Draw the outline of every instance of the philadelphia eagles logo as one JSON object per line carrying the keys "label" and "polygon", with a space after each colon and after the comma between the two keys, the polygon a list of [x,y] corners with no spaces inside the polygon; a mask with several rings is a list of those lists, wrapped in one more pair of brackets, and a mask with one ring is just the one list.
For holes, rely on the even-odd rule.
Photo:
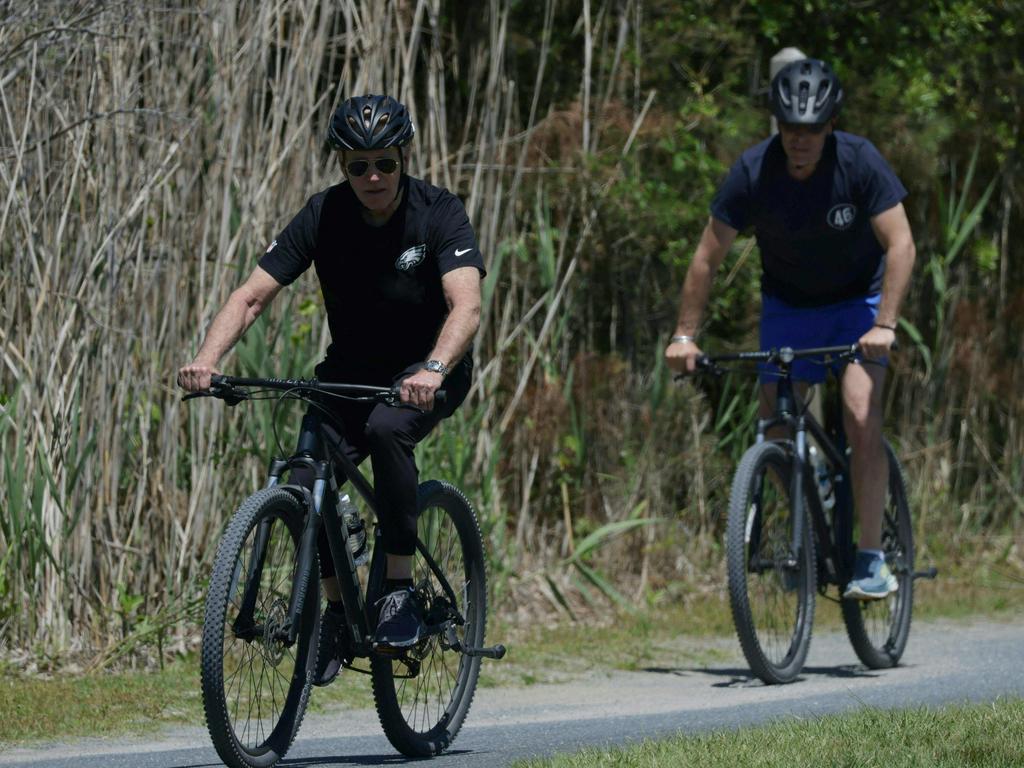
{"label": "philadelphia eagles logo", "polygon": [[426,254],[426,244],[424,243],[412,247],[403,252],[395,262],[395,267],[400,271],[406,272],[410,271],[424,259]]}
{"label": "philadelphia eagles logo", "polygon": [[854,221],[857,210],[855,206],[849,203],[844,203],[833,206],[827,214],[827,222],[833,228],[839,230],[844,230],[850,227]]}

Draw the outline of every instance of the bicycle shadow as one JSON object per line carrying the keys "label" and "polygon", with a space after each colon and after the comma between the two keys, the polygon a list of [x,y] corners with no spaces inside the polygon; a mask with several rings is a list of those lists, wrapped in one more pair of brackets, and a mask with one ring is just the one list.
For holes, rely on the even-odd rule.
{"label": "bicycle shadow", "polygon": [[[291,768],[318,768],[324,766],[374,766],[397,765],[423,761],[436,761],[438,757],[431,757],[413,758],[393,753],[385,754],[354,754],[300,758],[285,758],[275,765]],[[173,768],[216,768],[224,765],[219,762],[202,762],[179,765]],[[456,756],[469,754],[473,750],[445,750],[444,755]]]}
{"label": "bicycle shadow", "polygon": [[[746,668],[670,667],[644,667],[640,671],[684,677],[706,675],[731,678],[726,681],[712,683],[711,687],[722,688],[767,687],[765,683],[755,676]],[[851,664],[831,667],[814,666],[804,667],[794,682],[799,682],[817,676],[840,679],[868,679],[880,677],[880,671],[871,670],[861,665]]]}
{"label": "bicycle shadow", "polygon": [[[399,765],[415,762],[436,760],[436,757],[408,757],[398,754],[390,753],[385,755],[375,754],[349,755],[326,757],[283,759],[278,765],[293,768],[312,768],[322,766],[368,766]],[[469,754],[472,750],[447,750],[442,754],[455,756]]]}

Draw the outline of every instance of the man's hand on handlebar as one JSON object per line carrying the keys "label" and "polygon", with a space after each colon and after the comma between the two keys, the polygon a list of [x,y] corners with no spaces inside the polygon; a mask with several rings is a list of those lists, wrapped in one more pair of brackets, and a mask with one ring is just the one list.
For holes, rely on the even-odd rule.
{"label": "man's hand on handlebar", "polygon": [[414,374],[402,380],[400,388],[400,395],[402,403],[420,408],[426,411],[432,410],[435,405],[434,393],[443,385],[444,378],[440,373],[421,369]]}
{"label": "man's hand on handlebar", "polygon": [[871,360],[886,357],[895,347],[896,335],[893,330],[876,325],[869,329],[857,342],[861,353],[865,358]]}
{"label": "man's hand on handlebar", "polygon": [[698,360],[703,356],[703,352],[693,340],[682,342],[676,341],[669,344],[664,353],[668,367],[675,372],[682,375],[691,375],[698,371]]}
{"label": "man's hand on handlebar", "polygon": [[179,369],[177,376],[177,385],[189,392],[207,391],[210,387],[212,375],[221,373],[218,369],[212,366],[194,361]]}

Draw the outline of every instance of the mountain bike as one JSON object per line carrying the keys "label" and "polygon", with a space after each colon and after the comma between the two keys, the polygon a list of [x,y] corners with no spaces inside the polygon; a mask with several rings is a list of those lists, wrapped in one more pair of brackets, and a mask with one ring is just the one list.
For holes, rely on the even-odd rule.
{"label": "mountain bike", "polygon": [[[811,359],[829,367],[851,363],[872,364],[871,360],[859,360],[857,345],[794,350],[789,348],[706,356],[697,362],[704,371],[717,375],[736,369],[725,364],[754,362],[772,364],[778,368],[778,386],[774,416],[758,420],[756,442],[744,454],[735,473],[731,489],[726,534],[728,582],[731,611],[741,647],[753,673],[767,684],[791,682],[800,674],[810,646],[816,593],[839,603],[849,639],[861,663],[873,670],[897,665],[909,639],[915,578],[934,577],[936,569],[915,573],[913,531],[903,469],[890,443],[883,442],[890,470],[883,517],[882,545],[886,562],[898,581],[898,590],[884,600],[866,601],[841,598],[842,590],[852,577],[858,536],[850,482],[850,449],[846,447],[842,426],[841,395],[836,388],[831,421],[827,429],[809,412],[809,404],[795,394],[791,366],[796,359]],[[782,439],[767,439],[766,432],[781,426],[788,434]],[[827,595],[832,584],[839,588],[840,597]],[[737,369],[757,373],[753,367]]]}
{"label": "mountain bike", "polygon": [[[502,659],[504,646],[484,647],[486,612],[486,571],[483,544],[475,511],[463,492],[445,481],[428,481],[419,485],[414,587],[424,611],[425,638],[409,649],[374,648],[372,638],[377,619],[375,605],[382,595],[386,562],[377,524],[368,544],[373,545],[364,591],[348,542],[349,528],[339,513],[338,468],[374,513],[378,509],[373,487],[322,424],[332,417],[322,404],[332,398],[401,406],[398,389],[302,380],[239,378],[215,375],[209,390],[184,397],[215,396],[231,405],[253,399],[301,400],[310,405],[301,425],[294,455],[271,459],[265,487],[245,500],[232,517],[219,542],[208,590],[202,639],[201,684],[207,727],[223,763],[234,768],[268,768],[283,758],[296,736],[307,705],[317,665],[321,611],[317,540],[323,528],[346,610],[342,638],[343,667],[371,675],[374,700],[382,727],[392,746],[407,756],[438,755],[452,743],[464,722],[473,699],[482,658]],[[313,488],[286,482],[286,473],[300,467],[313,470]],[[357,659],[368,659],[368,669],[358,666]]]}

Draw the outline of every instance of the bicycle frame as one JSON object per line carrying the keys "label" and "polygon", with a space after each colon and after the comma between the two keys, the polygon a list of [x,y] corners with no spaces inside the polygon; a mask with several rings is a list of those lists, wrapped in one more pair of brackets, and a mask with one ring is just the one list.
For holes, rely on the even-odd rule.
{"label": "bicycle frame", "polygon": [[[296,574],[289,599],[288,618],[280,630],[289,645],[296,641],[301,613],[307,597],[311,578],[319,578],[313,574],[319,530],[323,526],[341,593],[347,622],[352,634],[352,652],[364,658],[372,653],[373,620],[368,609],[373,597],[382,591],[385,568],[383,549],[375,545],[365,595],[362,591],[358,572],[348,545],[348,530],[338,512],[338,488],[335,470],[336,465],[379,520],[379,512],[373,487],[343,450],[331,450],[327,447],[320,415],[308,412],[303,418],[294,454],[287,459],[275,458],[270,463],[265,488],[280,486],[299,496],[308,510],[301,537]],[[269,535],[269,523],[264,521],[253,543],[253,554],[239,613],[233,628],[239,637],[251,634],[254,628],[251,618],[255,607],[255,591],[263,567]],[[418,538],[415,546],[450,601],[454,624],[462,625],[466,620],[457,610],[458,601],[449,582],[422,542]],[[311,469],[315,477],[312,490],[300,485],[280,483],[285,472],[302,467]],[[374,529],[375,544],[380,544],[380,523]],[[244,384],[251,380],[231,379],[231,383]],[[380,392],[380,388],[365,387],[366,391]],[[443,631],[443,624],[427,630]],[[272,380],[257,380],[259,384],[266,385]],[[280,382],[291,386],[297,382]]]}
{"label": "bicycle frame", "polygon": [[[767,431],[776,426],[783,426],[789,429],[795,459],[790,484],[790,497],[796,509],[808,509],[813,534],[818,544],[816,548],[817,556],[824,565],[829,584],[840,584],[843,577],[842,562],[834,541],[830,524],[814,484],[813,469],[808,457],[808,432],[834,468],[833,482],[836,489],[837,503],[845,487],[845,478],[849,478],[849,463],[845,452],[836,446],[826,430],[806,408],[801,408],[799,399],[795,395],[789,365],[784,363],[780,366],[782,373],[777,389],[775,413],[771,418],[758,420],[756,442],[764,442]],[[804,533],[803,527],[807,522],[804,515],[798,515],[795,521],[792,544],[793,552],[799,552]],[[845,514],[849,505],[843,503],[839,510]]]}
{"label": "bicycle frame", "polygon": [[[835,470],[832,477],[836,492],[837,514],[852,514],[852,506],[847,499],[848,487],[846,479],[850,477],[849,463],[844,449],[836,444],[825,429],[808,410],[794,391],[791,366],[796,357],[831,356],[851,358],[857,351],[856,345],[802,350],[798,355],[790,348],[757,352],[746,352],[705,358],[704,365],[715,371],[717,362],[740,361],[773,362],[780,370],[773,417],[758,420],[756,442],[768,440],[766,433],[774,427],[781,426],[789,430],[790,440],[781,442],[794,453],[793,472],[789,479],[791,500],[795,509],[808,509],[813,534],[818,544],[816,551],[818,561],[823,564],[828,583],[840,585],[846,580],[846,565],[841,548],[837,545],[814,483],[813,471],[808,456],[808,432],[813,438]],[[798,515],[794,521],[791,550],[793,554],[791,565],[795,567],[804,536],[805,515]],[[752,529],[751,536],[755,541],[761,532]]]}

